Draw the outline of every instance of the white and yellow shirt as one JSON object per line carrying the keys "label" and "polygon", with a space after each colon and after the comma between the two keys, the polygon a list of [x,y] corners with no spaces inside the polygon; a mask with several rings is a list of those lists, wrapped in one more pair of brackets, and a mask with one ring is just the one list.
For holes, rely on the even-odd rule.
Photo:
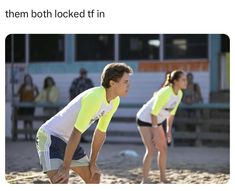
{"label": "white and yellow shirt", "polygon": [[74,128],[78,129],[82,133],[87,130],[94,121],[99,120],[97,127],[100,131],[105,132],[107,131],[107,128],[112,117],[118,107],[121,99],[117,97],[108,103],[106,99],[106,92],[105,87],[101,86],[99,87],[95,87],[87,90],[80,94],[76,97],[66,106],[59,112],[54,116],[43,124],[41,127],[47,132],[53,135],[61,138],[68,142],[73,129]]}
{"label": "white and yellow shirt", "polygon": [[179,105],[183,95],[182,91],[180,90],[177,95],[175,94],[171,85],[170,85],[160,89],[157,93],[155,93],[151,99],[145,104],[143,106],[138,112],[137,114],[137,118],[145,122],[152,123],[151,118],[151,114],[158,117],[157,118],[158,123],[161,123],[171,115],[175,115],[177,109]]}

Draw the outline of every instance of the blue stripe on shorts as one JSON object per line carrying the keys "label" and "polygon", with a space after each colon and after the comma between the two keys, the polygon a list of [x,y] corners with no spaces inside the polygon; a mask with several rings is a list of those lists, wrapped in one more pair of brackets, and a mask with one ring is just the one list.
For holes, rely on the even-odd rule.
{"label": "blue stripe on shorts", "polygon": [[[67,146],[66,142],[65,142],[61,139],[55,136],[51,135],[51,144],[49,150],[50,154],[50,158],[52,159],[57,158],[63,160],[64,160],[64,156],[66,147]],[[84,157],[86,154],[82,147],[79,145],[78,145],[74,153],[72,160],[78,160]]]}

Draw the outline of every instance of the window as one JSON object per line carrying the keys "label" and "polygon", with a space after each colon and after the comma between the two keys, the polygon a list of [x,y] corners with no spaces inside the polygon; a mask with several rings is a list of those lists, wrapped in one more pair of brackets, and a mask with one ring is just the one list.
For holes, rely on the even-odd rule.
{"label": "window", "polygon": [[160,47],[159,35],[153,34],[122,34],[124,35],[120,35],[120,59],[122,60],[126,60],[149,59],[159,59],[159,45]]}
{"label": "window", "polygon": [[19,63],[25,62],[25,35],[23,34],[11,34],[13,35],[8,35],[5,40],[5,59],[6,63],[10,63],[11,61],[11,42],[13,36],[14,44],[14,62]]}
{"label": "window", "polygon": [[30,46],[30,57],[29,55],[30,62],[34,62],[53,61],[64,61],[64,53],[65,55],[64,46],[64,35],[62,34],[31,34],[29,38]]}
{"label": "window", "polygon": [[202,34],[172,34],[170,35],[165,35],[164,38],[164,58],[167,59],[188,59],[199,58],[197,59],[203,58],[207,58],[208,56],[208,35]]}
{"label": "window", "polygon": [[78,61],[93,60],[114,60],[114,35],[108,34],[79,34],[81,35],[76,35],[76,53],[75,53],[77,62]]}

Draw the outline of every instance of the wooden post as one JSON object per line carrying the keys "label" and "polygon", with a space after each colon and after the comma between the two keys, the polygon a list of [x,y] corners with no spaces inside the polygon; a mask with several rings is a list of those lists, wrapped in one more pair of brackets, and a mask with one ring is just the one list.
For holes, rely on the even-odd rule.
{"label": "wooden post", "polygon": [[[195,146],[202,146],[202,141],[200,137],[201,131],[201,127],[200,123],[198,124],[196,124],[195,130],[196,136],[197,134],[195,142]],[[202,109],[197,109],[199,110],[195,110],[195,117],[196,117],[198,121],[203,120],[203,116],[201,110]]]}

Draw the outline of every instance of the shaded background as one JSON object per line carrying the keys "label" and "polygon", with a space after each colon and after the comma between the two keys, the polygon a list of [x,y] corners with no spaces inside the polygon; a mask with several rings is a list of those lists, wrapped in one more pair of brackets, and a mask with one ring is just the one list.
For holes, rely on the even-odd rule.
{"label": "shaded background", "polygon": [[[182,135],[175,139],[176,145],[196,145],[195,140],[197,131],[215,132],[218,134],[212,134],[212,139],[200,141],[207,145],[229,146],[229,72],[230,74],[229,61],[229,37],[223,34],[13,34],[6,37],[6,137],[12,138],[11,103],[16,100],[12,98],[12,91],[16,92],[23,81],[24,74],[28,73],[33,76],[33,81],[40,91],[42,89],[44,77],[51,75],[54,78],[60,94],[59,102],[63,105],[69,102],[69,90],[72,80],[78,76],[80,68],[85,68],[88,72],[88,77],[91,78],[95,86],[100,86],[100,75],[105,65],[111,62],[124,62],[131,66],[134,70],[134,74],[131,78],[131,85],[129,94],[126,98],[122,98],[121,104],[131,104],[137,106],[131,107],[119,108],[115,116],[134,118],[136,113],[143,103],[144,103],[152,96],[153,92],[159,89],[164,80],[166,72],[176,69],[182,69],[194,75],[194,82],[198,83],[201,89],[204,104],[209,104],[208,111],[203,113],[202,109],[207,109],[207,106],[197,108],[201,114],[199,117],[200,124],[208,124],[207,126],[199,129],[192,122],[188,124],[184,121],[180,123],[175,121],[175,129],[181,132],[195,132],[195,136],[186,138]],[[123,141],[125,141],[125,136],[131,142],[140,142],[140,136],[127,132],[137,132],[135,122],[129,118],[128,122],[111,123],[109,133],[117,134],[116,138],[112,137],[110,141],[118,142],[124,134]],[[215,124],[201,118],[206,115],[206,119],[212,118],[216,119],[221,118],[219,122]],[[186,109],[179,109],[177,116],[185,116]],[[35,115],[42,115],[41,108],[36,108]],[[35,132],[41,124],[40,122],[34,122]],[[223,106],[219,105],[217,110],[217,103],[223,103]]]}

